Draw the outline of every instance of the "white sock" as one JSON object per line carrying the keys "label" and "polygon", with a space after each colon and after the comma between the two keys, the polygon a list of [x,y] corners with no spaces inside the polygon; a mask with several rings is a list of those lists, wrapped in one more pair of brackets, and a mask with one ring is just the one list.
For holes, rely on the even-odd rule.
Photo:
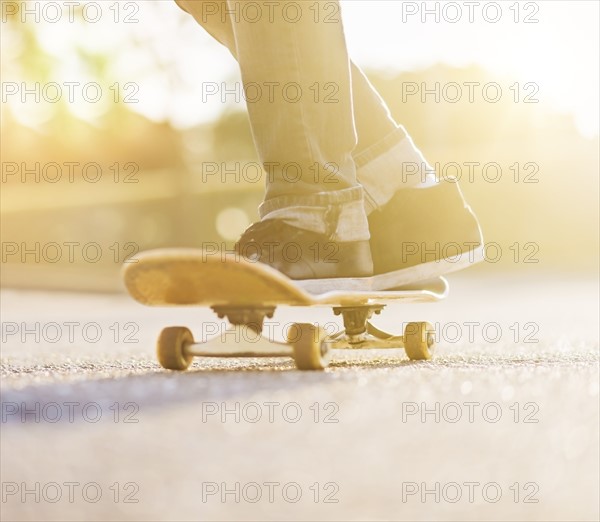
{"label": "white sock", "polygon": [[399,190],[410,188],[429,188],[435,186],[438,182],[435,170],[428,164],[420,150],[416,147],[410,137],[406,136],[392,148],[360,167],[357,171],[358,179],[365,191],[365,206],[368,213],[377,208],[383,207],[393,196]]}

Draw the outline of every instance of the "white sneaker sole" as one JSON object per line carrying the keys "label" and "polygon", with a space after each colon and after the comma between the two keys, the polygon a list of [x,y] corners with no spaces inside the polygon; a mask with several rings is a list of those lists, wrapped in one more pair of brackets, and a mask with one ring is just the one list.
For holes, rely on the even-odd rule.
{"label": "white sneaker sole", "polygon": [[484,260],[484,246],[482,245],[474,249],[466,251],[457,256],[424,263],[407,268],[369,277],[359,278],[332,278],[300,280],[294,281],[298,286],[313,294],[320,294],[332,291],[359,291],[363,292],[389,290],[423,281],[429,280],[456,271],[467,268],[472,265]]}

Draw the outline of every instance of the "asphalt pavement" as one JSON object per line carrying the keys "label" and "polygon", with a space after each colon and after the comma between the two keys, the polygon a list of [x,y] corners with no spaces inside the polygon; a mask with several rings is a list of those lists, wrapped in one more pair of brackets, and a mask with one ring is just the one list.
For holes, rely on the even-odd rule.
{"label": "asphalt pavement", "polygon": [[[189,325],[197,339],[221,332],[225,325],[208,310],[189,308],[144,308],[123,295],[2,290],[2,431],[1,444],[2,520],[365,520],[484,521],[491,520],[590,521],[599,519],[598,362],[598,280],[586,276],[505,274],[494,276],[461,274],[450,278],[450,298],[437,304],[391,304],[375,322],[378,327],[400,332],[403,322],[426,319],[434,325],[438,342],[434,360],[410,363],[402,351],[335,351],[331,367],[323,372],[298,372],[290,359],[197,359],[185,374],[162,370],[155,361],[154,342],[162,326]],[[328,308],[281,308],[267,326],[276,337],[282,337],[291,321],[318,321],[333,329],[340,321]]]}

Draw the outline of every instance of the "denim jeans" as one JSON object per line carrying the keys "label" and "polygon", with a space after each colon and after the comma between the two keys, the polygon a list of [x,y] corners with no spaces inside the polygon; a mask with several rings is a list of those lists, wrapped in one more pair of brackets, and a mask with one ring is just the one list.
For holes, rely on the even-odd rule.
{"label": "denim jeans", "polygon": [[[175,0],[180,7],[189,13],[215,38],[227,47],[239,63],[254,141],[260,160],[268,173],[265,198],[259,209],[261,219],[280,218],[297,227],[325,234],[336,241],[369,240],[367,214],[387,203],[399,189],[422,182],[423,175],[431,178],[434,173],[403,128],[394,121],[385,103],[358,66],[349,59],[338,0],[306,1]],[[403,164],[418,165],[421,175],[405,179]]]}

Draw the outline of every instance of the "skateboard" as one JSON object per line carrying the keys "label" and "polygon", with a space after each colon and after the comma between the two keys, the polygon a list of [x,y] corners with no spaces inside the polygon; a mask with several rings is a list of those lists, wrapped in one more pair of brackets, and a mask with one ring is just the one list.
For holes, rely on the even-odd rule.
{"label": "skateboard", "polygon": [[[328,366],[332,349],[403,348],[411,361],[431,359],[434,347],[434,329],[428,322],[412,322],[406,324],[403,335],[393,335],[378,329],[370,321],[373,315],[380,314],[388,301],[412,302],[441,300],[448,294],[448,283],[441,277],[414,285],[383,291],[350,291],[338,290],[315,294],[301,288],[301,281],[294,281],[269,266],[259,262],[253,262],[236,255],[217,255],[197,249],[158,249],[144,252],[136,256],[136,260],[125,265],[123,271],[125,285],[130,295],[141,304],[152,306],[192,306],[209,307],[221,318],[226,318],[230,325],[226,331],[204,342],[195,342],[190,329],[179,326],[166,328],[160,333],[157,344],[157,357],[162,367],[172,370],[187,370],[195,357],[292,357],[299,370],[322,370]],[[262,335],[265,318],[271,318],[277,306],[330,307],[335,315],[342,316],[344,329],[330,335],[316,323],[293,323],[287,330],[287,342],[279,342]]]}

